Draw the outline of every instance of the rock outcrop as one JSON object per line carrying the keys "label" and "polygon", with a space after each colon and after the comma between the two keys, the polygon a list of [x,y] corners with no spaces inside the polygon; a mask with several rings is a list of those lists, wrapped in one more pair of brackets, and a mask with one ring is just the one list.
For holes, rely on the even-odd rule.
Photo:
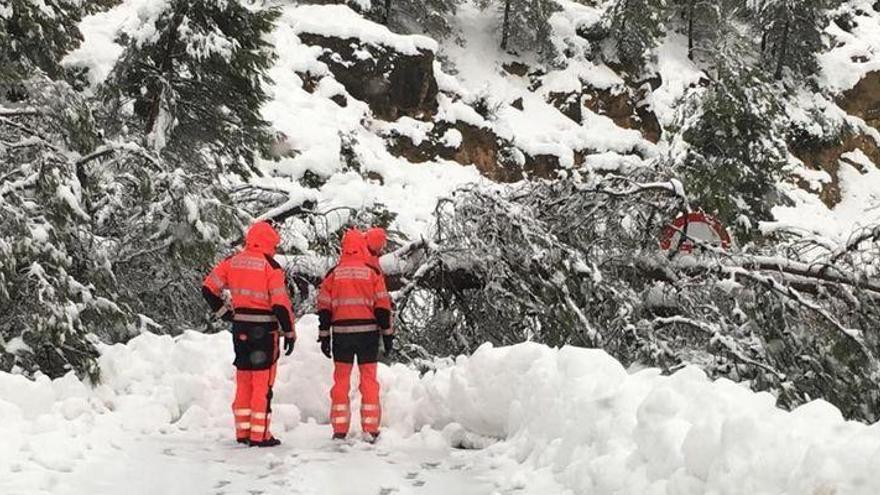
{"label": "rock outcrop", "polygon": [[374,115],[382,120],[393,121],[404,116],[420,119],[428,119],[436,113],[438,88],[433,69],[434,53],[428,50],[419,50],[417,55],[400,53],[389,47],[365,42],[355,38],[340,38],[301,32],[299,36],[303,43],[324,48],[324,52],[319,58],[329,69],[337,81],[343,85],[351,96],[368,104]]}
{"label": "rock outcrop", "polygon": [[[791,152],[810,169],[826,171],[832,179],[823,185],[818,197],[829,207],[833,207],[841,201],[841,193],[839,179],[840,161],[848,162],[842,155],[857,150],[862,151],[875,165],[880,166],[880,144],[871,136],[855,130],[844,131],[841,138],[837,142],[812,144],[803,142],[790,143]],[[849,114],[862,118],[869,125],[880,130],[880,71],[873,71],[862,78],[857,85],[842,94],[837,103]],[[862,164],[849,163],[860,170]],[[807,183],[799,184],[806,189],[811,189]]]}
{"label": "rock outcrop", "polygon": [[[812,145],[801,143],[790,143],[790,151],[809,168],[815,170],[821,170],[829,174],[831,181],[823,184],[822,189],[818,192],[819,198],[831,209],[842,200],[839,177],[840,161],[847,161],[842,155],[860,149],[874,164],[880,164],[880,148],[873,138],[864,134],[847,131],[837,143]],[[809,190],[809,185],[801,182],[800,186]],[[858,168],[859,164],[851,163]]]}
{"label": "rock outcrop", "polygon": [[642,134],[645,139],[654,143],[659,142],[662,132],[658,119],[647,103],[651,88],[646,82],[638,89],[634,89],[628,85],[621,85],[608,88],[597,88],[584,85],[580,91],[572,92],[550,92],[547,96],[547,101],[569,118],[578,123],[583,123],[583,109],[586,108],[597,114],[607,116],[617,125],[623,128],[637,130]]}
{"label": "rock outcrop", "polygon": [[845,111],[850,114],[861,118],[874,128],[880,130],[880,71],[873,71],[864,76],[855,87],[844,93],[838,102]]}
{"label": "rock outcrop", "polygon": [[[423,140],[416,145],[408,136],[396,134],[388,136],[390,152],[417,164],[439,158],[454,161],[463,165],[474,165],[482,175],[496,182],[514,182],[527,178],[554,178],[561,168],[559,157],[547,154],[531,155],[520,150],[508,140],[498,136],[491,129],[474,125],[460,121],[454,123],[438,122]],[[460,138],[452,145],[444,138],[451,131]],[[584,160],[584,152],[577,152],[575,156],[575,166],[581,165]]]}

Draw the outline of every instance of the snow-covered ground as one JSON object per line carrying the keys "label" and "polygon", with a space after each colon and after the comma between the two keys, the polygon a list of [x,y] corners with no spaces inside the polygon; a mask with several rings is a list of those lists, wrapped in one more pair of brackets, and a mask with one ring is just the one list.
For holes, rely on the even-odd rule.
{"label": "snow-covered ground", "polygon": [[[124,345],[101,347],[102,385],[91,389],[71,375],[58,380],[29,381],[17,375],[0,374],[0,493],[8,494],[299,493],[334,494],[450,493],[595,494],[749,494],[834,495],[880,493],[880,428],[843,420],[837,408],[819,400],[789,413],[776,408],[770,394],[757,394],[727,380],[711,381],[697,368],[686,368],[668,377],[651,368],[629,373],[603,351],[569,347],[556,349],[529,343],[503,348],[482,347],[471,357],[461,357],[424,376],[401,364],[380,367],[384,409],[384,436],[374,447],[356,440],[341,445],[330,442],[327,421],[331,364],[320,353],[315,342],[316,318],[310,315],[299,322],[300,338],[294,356],[282,359],[275,391],[274,432],[286,442],[277,449],[247,449],[231,442],[232,366],[228,334],[208,335],[190,332],[175,338],[145,334]],[[479,450],[460,450],[453,446],[483,447]]]}

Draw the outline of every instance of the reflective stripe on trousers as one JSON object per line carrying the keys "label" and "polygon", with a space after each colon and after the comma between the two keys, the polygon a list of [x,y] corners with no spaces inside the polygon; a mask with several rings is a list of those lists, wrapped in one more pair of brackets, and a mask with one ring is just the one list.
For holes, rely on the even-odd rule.
{"label": "reflective stripe on trousers", "polygon": [[274,315],[262,314],[235,314],[233,320],[237,322],[254,323],[276,323],[277,319]]}
{"label": "reflective stripe on trousers", "polygon": [[363,333],[377,331],[379,330],[377,324],[367,324],[365,325],[337,326],[333,326],[332,329],[333,333],[345,334],[352,333]]}
{"label": "reflective stripe on trousers", "polygon": [[331,401],[330,421],[334,433],[340,434],[344,434],[348,433],[350,424],[350,414],[351,414],[349,402],[350,377],[353,365],[349,363],[334,362],[334,384],[330,391]]}

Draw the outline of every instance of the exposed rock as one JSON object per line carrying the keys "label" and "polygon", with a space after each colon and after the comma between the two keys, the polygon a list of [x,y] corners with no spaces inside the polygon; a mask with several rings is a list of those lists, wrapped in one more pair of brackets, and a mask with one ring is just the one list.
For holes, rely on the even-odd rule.
{"label": "exposed rock", "polygon": [[512,62],[501,65],[503,69],[510,74],[522,77],[526,76],[529,72],[530,68],[529,66],[523,63],[516,61]]}
{"label": "exposed rock", "polygon": [[640,131],[645,139],[654,143],[659,142],[662,132],[659,122],[656,116],[644,102],[649,92],[650,85],[644,85],[638,90],[632,90],[627,86],[608,89],[586,88],[583,100],[583,105],[595,113],[609,117],[619,126],[628,129],[632,129]]}
{"label": "exposed rock", "polygon": [[516,99],[511,103],[512,107],[517,109],[521,111],[523,111],[524,107],[523,105],[524,105],[523,99],[524,98],[520,97]]}
{"label": "exposed rock", "polygon": [[859,81],[857,85],[850,90],[845,92],[838,102],[843,109],[848,113],[859,117],[863,119],[870,125],[880,130],[880,71],[874,71],[869,73]]}
{"label": "exposed rock", "polygon": [[569,118],[578,123],[582,123],[583,119],[582,102],[582,93],[551,92],[548,96],[548,102],[553,105]]}
{"label": "exposed rock", "polygon": [[[420,163],[439,158],[455,161],[463,165],[474,165],[482,175],[496,182],[516,182],[526,177],[545,178],[555,177],[560,167],[558,156],[550,155],[540,155],[532,156],[519,150],[510,142],[498,136],[490,129],[469,124],[458,120],[453,124],[445,122],[437,123],[427,137],[416,146],[409,137],[395,134],[389,138],[389,152],[415,163]],[[442,138],[450,129],[456,129],[461,135],[461,144],[456,148],[451,148],[445,145]],[[583,163],[583,154],[576,156],[576,163]]]}
{"label": "exposed rock", "polygon": [[399,53],[388,47],[366,43],[354,38],[343,39],[301,32],[300,38],[305,44],[319,46],[325,49],[319,59],[327,65],[334,76],[346,89],[351,96],[367,103],[375,116],[380,119],[392,121],[404,116],[420,119],[428,119],[436,113],[438,105],[437,100],[438,89],[433,70],[434,52],[420,49],[418,56]]}
{"label": "exposed rock", "polygon": [[556,177],[560,169],[559,157],[552,155],[548,155],[544,154],[532,156],[526,154],[526,161],[523,167],[524,170],[529,177],[548,179]]}
{"label": "exposed rock", "polygon": [[335,103],[341,107],[345,108],[348,104],[347,99],[344,95],[340,94],[339,94],[332,96],[330,99],[335,102]]}
{"label": "exposed rock", "polygon": [[[831,181],[822,185],[819,197],[829,208],[833,207],[841,201],[841,194],[839,176],[840,161],[844,160],[841,155],[860,149],[874,164],[880,164],[880,147],[872,137],[858,133],[846,133],[838,143],[805,144],[798,142],[790,144],[791,152],[810,169],[826,171],[831,177]],[[805,189],[809,189],[809,185],[802,181],[798,184]]]}
{"label": "exposed rock", "polygon": [[302,88],[307,92],[311,94],[314,93],[321,78],[315,76],[309,72],[296,72],[302,81]]}

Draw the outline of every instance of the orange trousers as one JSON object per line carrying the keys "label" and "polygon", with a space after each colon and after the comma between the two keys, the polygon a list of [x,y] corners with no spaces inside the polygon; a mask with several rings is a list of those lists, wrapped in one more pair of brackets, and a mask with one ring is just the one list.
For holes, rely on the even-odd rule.
{"label": "orange trousers", "polygon": [[253,441],[263,441],[272,438],[270,431],[271,413],[272,388],[275,379],[277,364],[273,364],[271,368],[264,370],[236,370],[236,390],[235,397],[232,407],[235,418],[235,429],[237,439],[249,439]]}
{"label": "orange trousers", "polygon": [[[360,379],[359,388],[361,396],[361,419],[362,431],[369,433],[378,433],[381,421],[380,394],[380,388],[377,377],[377,362],[359,364]],[[331,409],[330,418],[334,433],[341,434],[347,434],[349,430],[351,414],[349,400],[350,382],[353,363],[335,361],[334,384],[331,390]]]}

